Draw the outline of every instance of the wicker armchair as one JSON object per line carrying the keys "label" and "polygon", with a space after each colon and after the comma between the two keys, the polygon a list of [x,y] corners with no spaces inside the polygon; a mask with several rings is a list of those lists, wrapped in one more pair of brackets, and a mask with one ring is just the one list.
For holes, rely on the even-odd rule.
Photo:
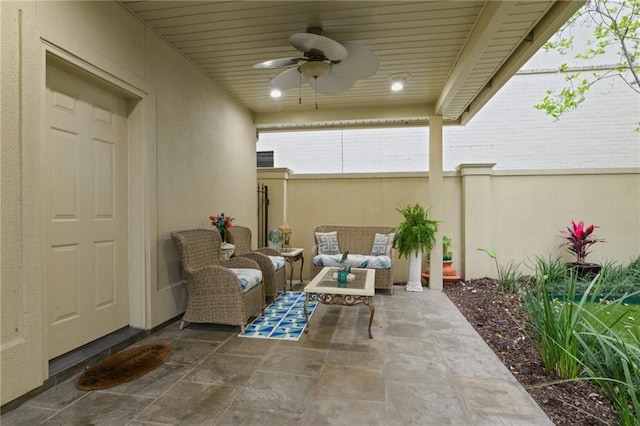
{"label": "wicker armchair", "polygon": [[240,281],[234,272],[227,268],[237,268],[260,269],[256,263],[247,258],[235,258],[224,262],[220,260],[220,252],[221,236],[216,230],[200,229],[190,230],[171,233],[171,237],[178,251],[187,281],[188,297],[187,307],[180,325],[181,330],[188,322],[239,325],[243,331],[250,318],[264,312],[265,303],[264,286],[262,282],[244,292]]}
{"label": "wicker armchair", "polygon": [[251,242],[252,234],[249,228],[241,226],[233,226],[227,230],[227,241],[235,245],[234,256],[249,258],[257,263],[262,271],[266,297],[274,298],[286,288],[286,276],[284,262],[281,268],[275,270],[272,262],[268,256],[281,256],[281,253],[272,248],[266,247],[259,248],[256,250],[251,250]]}

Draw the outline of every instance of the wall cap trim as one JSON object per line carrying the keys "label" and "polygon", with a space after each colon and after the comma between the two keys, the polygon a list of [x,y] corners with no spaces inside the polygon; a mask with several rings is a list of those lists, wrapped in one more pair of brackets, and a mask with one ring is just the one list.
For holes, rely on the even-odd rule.
{"label": "wall cap trim", "polygon": [[287,168],[267,168],[257,167],[257,176],[258,180],[265,179],[286,179],[290,178],[293,173],[293,171]]}

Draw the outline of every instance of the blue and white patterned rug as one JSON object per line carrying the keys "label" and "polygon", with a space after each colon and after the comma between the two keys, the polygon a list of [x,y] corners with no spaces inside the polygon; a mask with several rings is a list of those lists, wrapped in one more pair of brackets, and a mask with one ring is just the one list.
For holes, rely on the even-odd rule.
{"label": "blue and white patterned rug", "polygon": [[[303,333],[306,323],[303,307],[306,295],[304,292],[284,292],[271,304],[266,308],[264,315],[257,318],[245,328],[245,331],[238,336],[240,337],[263,338],[298,341]],[[309,303],[308,308],[309,318],[313,314],[318,302],[314,300]]]}

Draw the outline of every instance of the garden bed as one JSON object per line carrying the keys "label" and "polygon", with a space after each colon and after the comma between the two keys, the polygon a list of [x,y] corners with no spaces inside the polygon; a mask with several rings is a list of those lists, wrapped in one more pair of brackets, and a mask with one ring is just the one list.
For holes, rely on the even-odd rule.
{"label": "garden bed", "polygon": [[618,421],[613,409],[602,390],[593,383],[582,380],[549,385],[558,378],[546,372],[534,343],[530,339],[530,334],[522,330],[529,319],[522,308],[522,300],[514,293],[502,293],[496,280],[485,278],[445,287],[444,291],[506,366],[556,425],[617,425]]}

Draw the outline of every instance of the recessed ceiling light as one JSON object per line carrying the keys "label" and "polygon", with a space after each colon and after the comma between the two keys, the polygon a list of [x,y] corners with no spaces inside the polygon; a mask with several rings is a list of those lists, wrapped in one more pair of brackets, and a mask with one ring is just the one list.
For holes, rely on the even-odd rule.
{"label": "recessed ceiling light", "polygon": [[270,96],[273,98],[278,98],[282,96],[282,92],[280,90],[276,89],[272,89],[270,93]]}
{"label": "recessed ceiling light", "polygon": [[398,73],[387,76],[387,80],[391,83],[390,89],[395,92],[403,90],[405,84],[411,77],[411,75],[406,73]]}

